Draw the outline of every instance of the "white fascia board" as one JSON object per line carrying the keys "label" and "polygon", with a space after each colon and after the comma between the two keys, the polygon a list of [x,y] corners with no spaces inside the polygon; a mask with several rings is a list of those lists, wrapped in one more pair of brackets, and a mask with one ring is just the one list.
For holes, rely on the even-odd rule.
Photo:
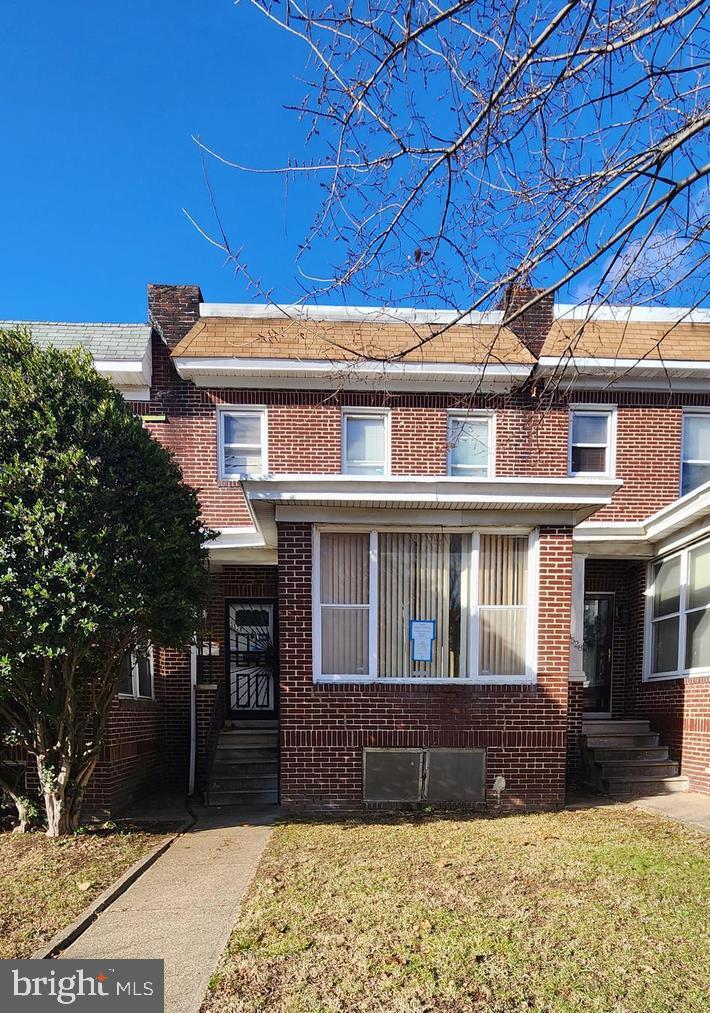
{"label": "white fascia board", "polygon": [[262,547],[266,544],[261,533],[255,527],[226,527],[219,531],[215,538],[206,542],[205,546],[209,552],[219,549],[249,547]]}
{"label": "white fascia board", "polygon": [[179,375],[201,387],[263,387],[266,380],[270,386],[281,387],[324,385],[336,387],[369,387],[382,384],[411,388],[418,385],[422,390],[447,389],[454,383],[469,387],[473,382],[491,390],[509,390],[514,384],[522,382],[530,375],[532,366],[523,364],[483,364],[400,362],[365,360],[340,361],[234,357],[226,358],[180,357],[172,358]]}
{"label": "white fascia board", "polygon": [[385,324],[389,323],[432,324],[490,325],[497,326],[503,323],[504,314],[501,310],[469,312],[461,315],[461,311],[440,309],[348,306],[324,306],[301,304],[200,303],[199,309],[200,317],[259,319],[309,319],[319,321],[340,321]]}
{"label": "white fascia board", "polygon": [[134,387],[117,385],[117,389],[126,401],[141,402],[150,402],[150,387],[146,386],[142,387]]}
{"label": "white fascia board", "polygon": [[710,323],[710,309],[700,308],[612,306],[604,304],[559,304],[554,307],[554,315],[556,319],[587,321],[592,319],[619,322],[665,322]]}
{"label": "white fascia board", "polygon": [[151,380],[151,364],[150,347],[141,358],[117,360],[99,359],[94,359],[94,366],[98,373],[106,378],[116,386],[127,387],[133,386],[138,387],[150,386]]}
{"label": "white fascia board", "polygon": [[225,564],[266,565],[274,565],[277,561],[277,553],[275,548],[267,544],[261,532],[253,527],[234,527],[221,529],[215,538],[204,544],[208,551],[210,563]]}
{"label": "white fascia board", "polygon": [[588,372],[592,373],[616,369],[623,370],[637,370],[641,372],[683,370],[703,375],[710,374],[710,358],[706,360],[682,360],[635,358],[624,359],[620,358],[603,358],[577,357],[573,355],[560,357],[544,356],[539,359],[539,366],[541,371],[546,369],[573,368],[581,372]]}

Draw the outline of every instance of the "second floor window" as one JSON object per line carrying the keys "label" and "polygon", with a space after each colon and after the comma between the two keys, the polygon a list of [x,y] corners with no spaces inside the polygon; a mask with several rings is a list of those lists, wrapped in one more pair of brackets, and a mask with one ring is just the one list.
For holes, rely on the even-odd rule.
{"label": "second floor window", "polygon": [[686,412],[683,419],[682,454],[681,495],[685,495],[706,482],[710,480],[710,413],[704,413]]}
{"label": "second floor window", "polygon": [[448,419],[448,451],[447,474],[463,478],[485,478],[493,474],[492,459],[492,424],[493,420],[491,415],[460,412],[450,412]]}
{"label": "second floor window", "polygon": [[586,475],[609,476],[613,475],[614,465],[614,412],[610,409],[575,409],[570,413],[569,475]]}
{"label": "second floor window", "polygon": [[222,410],[218,412],[219,436],[219,476],[226,479],[239,478],[249,474],[259,475],[266,473],[266,411],[258,408],[248,410]]}
{"label": "second floor window", "polygon": [[385,411],[370,411],[363,409],[345,409],[342,418],[342,471],[346,474],[373,475],[387,475],[389,471],[389,413]]}

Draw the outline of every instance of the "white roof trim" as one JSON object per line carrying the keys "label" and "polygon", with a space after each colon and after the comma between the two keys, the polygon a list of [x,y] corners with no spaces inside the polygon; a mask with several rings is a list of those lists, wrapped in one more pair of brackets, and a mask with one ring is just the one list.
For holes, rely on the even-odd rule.
{"label": "white roof trim", "polygon": [[555,319],[561,319],[585,321],[594,319],[618,322],[663,322],[710,323],[710,309],[702,308],[628,306],[611,306],[604,304],[557,304],[554,309]]}
{"label": "white roof trim", "polygon": [[482,389],[507,390],[530,374],[531,365],[490,363],[482,364],[423,362],[382,362],[364,359],[342,360],[310,360],[275,358],[231,357],[214,358],[178,356],[173,361],[180,376],[202,387],[221,386],[264,386],[266,381],[273,386],[293,386],[295,382],[310,387],[315,383],[328,386],[368,387],[384,383],[391,387],[419,384],[424,390],[449,389],[452,383],[470,387],[472,382],[480,383]]}
{"label": "white roof trim", "polygon": [[666,371],[683,370],[701,373],[710,372],[710,360],[679,360],[642,358],[598,358],[570,356],[566,355],[557,357],[549,356],[542,356],[539,361],[540,368],[556,368],[564,366],[586,372],[596,373],[616,369],[633,369],[641,372],[645,371],[660,370]]}
{"label": "white roof trim", "polygon": [[505,314],[500,310],[465,313],[459,321],[460,310],[409,308],[348,306],[325,306],[298,304],[200,303],[199,311],[201,317],[232,317],[254,319],[308,319],[322,321],[343,321],[365,323],[453,324],[501,325]]}
{"label": "white roof trim", "polygon": [[269,545],[261,531],[256,527],[225,527],[214,538],[205,544],[209,554],[210,563],[223,564],[237,563],[242,564],[273,565],[277,564],[277,553],[274,545]]}

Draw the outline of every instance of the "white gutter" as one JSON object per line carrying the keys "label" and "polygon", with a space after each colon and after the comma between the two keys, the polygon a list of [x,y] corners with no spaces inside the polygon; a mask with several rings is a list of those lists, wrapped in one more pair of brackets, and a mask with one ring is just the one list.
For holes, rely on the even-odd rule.
{"label": "white gutter", "polygon": [[226,387],[263,387],[266,381],[272,386],[292,388],[294,384],[337,386],[366,387],[385,383],[394,389],[398,386],[409,388],[417,384],[423,385],[421,389],[448,391],[454,384],[469,388],[474,384],[487,391],[503,391],[511,389],[515,383],[524,381],[531,372],[532,364],[481,364],[426,362],[399,362],[362,359],[343,360],[237,357],[194,357],[180,355],[172,359],[179,375],[201,387],[217,386]]}
{"label": "white gutter", "polygon": [[197,646],[193,643],[190,648],[190,742],[188,788],[188,796],[193,796],[195,788],[196,756],[196,696],[197,674]]}

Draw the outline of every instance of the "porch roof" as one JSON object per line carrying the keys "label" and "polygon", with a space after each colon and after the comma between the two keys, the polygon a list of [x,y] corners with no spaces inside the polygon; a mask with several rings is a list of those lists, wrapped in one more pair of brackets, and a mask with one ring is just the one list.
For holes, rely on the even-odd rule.
{"label": "porch roof", "polygon": [[276,475],[245,479],[242,484],[257,530],[262,534],[264,547],[275,547],[277,520],[372,525],[419,525],[447,527],[556,524],[573,526],[609,503],[622,482],[608,479],[562,479],[510,478],[462,479],[455,477],[382,477],[342,475]]}
{"label": "porch roof", "polygon": [[576,528],[573,534],[576,550],[587,555],[602,557],[652,558],[680,547],[710,532],[710,481],[639,522],[614,522],[604,523],[589,521]]}

